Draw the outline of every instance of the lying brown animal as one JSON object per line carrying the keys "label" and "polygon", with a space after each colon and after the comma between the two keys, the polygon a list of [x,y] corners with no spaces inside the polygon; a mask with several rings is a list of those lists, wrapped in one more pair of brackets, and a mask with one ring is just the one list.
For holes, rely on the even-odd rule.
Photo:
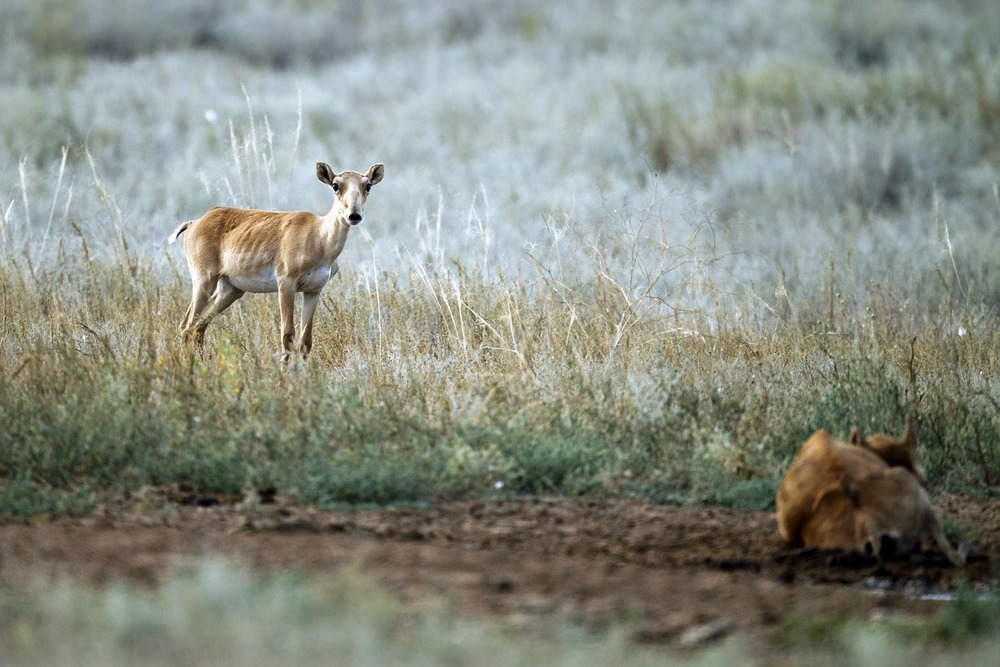
{"label": "lying brown animal", "polygon": [[849,442],[835,440],[823,429],[818,430],[803,445],[781,483],[776,500],[779,531],[789,544],[829,549],[855,550],[881,558],[907,554],[926,539],[931,537],[954,565],[964,565],[968,547],[962,544],[956,552],[945,537],[923,486],[924,474],[915,461],[916,432],[908,418],[902,441],[880,433],[865,439],[855,428]]}

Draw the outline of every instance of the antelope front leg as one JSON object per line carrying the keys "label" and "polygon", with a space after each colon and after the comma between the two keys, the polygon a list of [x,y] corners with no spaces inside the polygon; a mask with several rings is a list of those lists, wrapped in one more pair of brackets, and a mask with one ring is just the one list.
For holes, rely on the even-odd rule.
{"label": "antelope front leg", "polygon": [[319,301],[320,291],[308,292],[303,294],[303,301],[301,321],[301,335],[300,344],[304,360],[311,351],[312,341],[312,334],[313,318]]}
{"label": "antelope front leg", "polygon": [[296,284],[294,280],[284,279],[279,281],[279,307],[282,324],[282,333],[281,337],[282,351],[281,364],[287,364],[290,358],[294,336],[294,302],[296,291]]}

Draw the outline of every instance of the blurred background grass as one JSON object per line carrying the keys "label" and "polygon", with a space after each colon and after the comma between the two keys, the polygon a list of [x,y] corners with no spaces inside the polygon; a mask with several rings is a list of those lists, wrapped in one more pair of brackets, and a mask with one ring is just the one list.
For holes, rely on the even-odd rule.
{"label": "blurred background grass", "polygon": [[[599,238],[609,216],[659,201],[658,221],[673,243],[688,225],[711,219],[729,280],[722,290],[751,285],[773,307],[775,289],[787,289],[792,301],[809,300],[826,285],[831,255],[837,263],[837,288],[867,306],[873,287],[906,284],[924,304],[963,292],[995,307],[998,299],[988,266],[996,250],[998,132],[1000,128],[1000,66],[996,54],[997,14],[989,3],[968,1],[946,8],[934,2],[738,2],[723,11],[710,3],[667,3],[633,0],[610,7],[582,0],[547,4],[439,1],[423,7],[389,0],[266,3],[231,0],[30,2],[7,0],[4,10],[1,87],[7,106],[0,124],[0,192],[7,245],[41,262],[74,218],[95,250],[119,242],[108,228],[106,194],[115,201],[128,242],[161,263],[162,238],[178,224],[217,204],[322,210],[329,205],[326,190],[312,182],[312,163],[321,158],[344,170],[384,160],[391,176],[371,203],[372,220],[349,255],[359,269],[404,268],[413,260],[435,262],[489,251],[513,279],[525,268],[526,249],[553,244],[552,230],[572,229]],[[483,228],[464,224],[474,212]],[[444,234],[426,225],[441,219]]]}

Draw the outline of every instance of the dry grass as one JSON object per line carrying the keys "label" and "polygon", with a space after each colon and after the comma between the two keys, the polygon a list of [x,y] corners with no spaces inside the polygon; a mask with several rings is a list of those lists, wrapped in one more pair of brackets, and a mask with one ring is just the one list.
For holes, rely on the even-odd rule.
{"label": "dry grass", "polygon": [[805,436],[815,428],[898,431],[910,409],[918,414],[923,457],[935,487],[989,493],[997,479],[997,390],[981,369],[997,364],[998,320],[984,310],[966,307],[929,311],[886,291],[864,309],[836,294],[836,266],[830,266],[831,285],[809,302],[787,300],[767,319],[746,321],[731,295],[718,294],[711,279],[720,262],[705,228],[691,229],[677,245],[665,243],[662,223],[650,209],[609,223],[601,239],[565,238],[573,257],[589,257],[590,266],[567,266],[536,258],[533,270],[517,277],[455,261],[448,270],[414,263],[409,272],[363,275],[347,270],[325,294],[318,317],[316,344],[312,358],[284,373],[277,362],[277,304],[271,295],[250,295],[211,325],[203,355],[182,346],[177,331],[188,289],[185,277],[157,270],[122,244],[114,263],[89,260],[83,233],[53,266],[28,270],[24,260],[8,253],[2,274],[3,376],[0,405],[7,427],[0,439],[3,511],[16,514],[76,511],[147,484],[185,484],[212,491],[236,492],[251,486],[273,486],[308,503],[388,503],[447,495],[554,492],[634,495],[658,500],[724,502],[767,507],[781,471]]}

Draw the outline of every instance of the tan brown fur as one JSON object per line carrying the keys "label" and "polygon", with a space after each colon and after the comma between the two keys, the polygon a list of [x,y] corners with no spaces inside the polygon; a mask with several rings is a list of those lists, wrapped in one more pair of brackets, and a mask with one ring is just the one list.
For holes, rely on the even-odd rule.
{"label": "tan brown fur", "polygon": [[901,440],[893,436],[879,433],[864,437],[857,428],[852,429],[850,440],[852,444],[869,449],[875,453],[890,466],[902,467],[911,472],[922,484],[926,482],[926,476],[924,470],[915,461],[915,450],[917,442],[915,429],[910,418],[907,418],[904,434]]}
{"label": "tan brown fur", "polygon": [[908,553],[924,540],[932,538],[953,564],[959,565],[965,563],[966,547],[954,549],[944,535],[922,483],[924,475],[915,461],[916,434],[909,419],[902,440],[880,434],[865,438],[855,429],[849,442],[838,441],[821,429],[812,435],[801,448],[781,483],[776,500],[779,531],[789,544],[820,548],[854,550],[882,557],[887,544],[898,554]]}
{"label": "tan brown fur", "polygon": [[207,324],[247,292],[278,292],[281,318],[282,362],[288,362],[294,339],[294,299],[297,292],[303,292],[300,349],[304,357],[309,354],[312,344],[312,323],[322,287],[338,272],[338,258],[344,248],[351,227],[361,222],[368,191],[384,177],[384,165],[375,163],[365,174],[350,171],[337,174],[325,163],[316,163],[317,178],[335,191],[335,201],[329,213],[322,217],[309,212],[282,212],[216,207],[197,220],[182,223],[170,237],[171,244],[184,234],[184,247],[192,283],[192,301],[180,326],[184,337],[202,347]]}

